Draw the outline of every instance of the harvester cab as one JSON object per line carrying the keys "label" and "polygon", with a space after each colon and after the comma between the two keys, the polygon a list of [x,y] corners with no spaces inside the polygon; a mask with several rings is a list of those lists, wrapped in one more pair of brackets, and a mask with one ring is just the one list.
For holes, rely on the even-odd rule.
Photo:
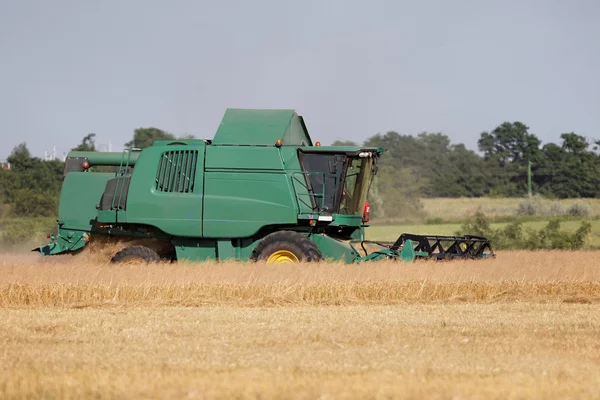
{"label": "harvester cab", "polygon": [[394,242],[370,242],[365,239],[365,229],[370,220],[369,190],[376,174],[381,148],[358,146],[354,147],[322,146],[312,141],[302,117],[293,110],[263,110],[227,109],[213,139],[158,140],[145,149],[128,149],[123,152],[70,152],[65,162],[64,179],[60,197],[56,236],[47,244],[34,249],[44,255],[77,254],[95,239],[122,244],[122,248],[111,258],[114,263],[133,259],[149,261],[170,260],[242,260],[276,262],[320,261],[324,259],[339,260],[349,263],[387,259],[413,260],[417,258],[481,258],[493,254],[488,239],[470,236],[460,237],[425,236],[403,234]]}

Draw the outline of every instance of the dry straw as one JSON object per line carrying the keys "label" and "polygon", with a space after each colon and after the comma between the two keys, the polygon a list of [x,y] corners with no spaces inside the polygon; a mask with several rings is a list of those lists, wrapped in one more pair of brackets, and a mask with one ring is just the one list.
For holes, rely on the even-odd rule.
{"label": "dry straw", "polygon": [[0,307],[42,307],[173,306],[237,305],[244,306],[331,305],[462,302],[482,303],[523,301],[592,303],[600,300],[600,262],[596,252],[501,252],[496,260],[403,263],[385,262],[350,265],[331,263],[288,265],[275,265],[240,263],[190,263],[147,265],[117,265],[101,262],[91,256],[46,258],[36,256],[6,255],[0,266]]}

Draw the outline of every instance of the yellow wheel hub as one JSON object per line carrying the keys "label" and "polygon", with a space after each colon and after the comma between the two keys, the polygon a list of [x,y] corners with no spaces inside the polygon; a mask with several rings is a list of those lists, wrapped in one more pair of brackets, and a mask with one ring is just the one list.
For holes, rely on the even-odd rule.
{"label": "yellow wheel hub", "polygon": [[280,251],[276,251],[268,257],[267,262],[268,263],[295,263],[299,262],[299,260],[292,252],[285,250],[278,250]]}

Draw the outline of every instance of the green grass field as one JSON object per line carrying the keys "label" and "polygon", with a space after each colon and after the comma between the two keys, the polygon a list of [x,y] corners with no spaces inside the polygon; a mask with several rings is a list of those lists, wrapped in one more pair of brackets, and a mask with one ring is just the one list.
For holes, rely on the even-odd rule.
{"label": "green grass field", "polygon": [[[366,237],[370,240],[393,241],[397,239],[400,234],[405,233],[421,234],[440,235],[455,235],[457,231],[461,234],[467,234],[469,233],[460,231],[461,224],[457,223],[449,223],[447,224],[413,224],[409,225],[395,224],[375,224],[367,228]],[[586,247],[595,247],[600,246],[600,220],[594,219],[590,221],[592,225],[592,230]],[[572,220],[561,222],[561,228],[570,232],[576,231],[584,219]],[[548,221],[541,220],[537,221],[523,222],[523,229],[530,228],[538,230],[547,225]],[[508,223],[491,223],[492,228],[497,229],[508,225]]]}
{"label": "green grass field", "polygon": [[[522,222],[524,230],[528,228],[539,230],[546,226],[552,217],[562,217],[561,228],[570,232],[576,231],[580,226],[582,221],[588,220],[592,225],[592,230],[585,247],[591,248],[600,247],[600,199],[577,199],[553,200],[534,197],[530,200],[523,198],[445,198],[421,199],[427,216],[419,223],[391,223],[384,221],[374,220],[372,226],[367,229],[367,238],[371,240],[392,241],[397,239],[400,234],[405,233],[440,235],[469,234],[461,231],[461,226],[464,222],[473,220],[477,211],[481,211],[491,221],[496,221],[491,224],[492,229],[504,228],[511,221],[518,220]],[[530,202],[535,213],[531,215],[523,215],[522,211],[526,202]],[[569,211],[575,206],[588,215],[582,216],[569,216]]]}
{"label": "green grass field", "polygon": [[521,204],[531,201],[536,212],[533,216],[544,217],[566,215],[571,207],[576,205],[586,209],[588,217],[600,216],[600,199],[576,199],[554,200],[534,196],[531,200],[524,198],[443,198],[421,199],[425,211],[429,219],[440,219],[444,221],[462,221],[467,218],[471,217],[479,210],[485,214],[488,218],[502,218],[519,216],[519,209]]}

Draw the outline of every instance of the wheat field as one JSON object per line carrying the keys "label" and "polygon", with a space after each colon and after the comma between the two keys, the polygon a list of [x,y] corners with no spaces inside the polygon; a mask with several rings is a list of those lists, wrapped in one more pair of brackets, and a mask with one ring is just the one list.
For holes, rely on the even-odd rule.
{"label": "wheat field", "polygon": [[322,398],[426,398],[431,399],[600,398],[600,252],[499,252],[496,260],[403,263],[278,265],[227,263],[113,266],[90,256],[42,258],[34,254],[4,254],[0,266],[0,398]]}

